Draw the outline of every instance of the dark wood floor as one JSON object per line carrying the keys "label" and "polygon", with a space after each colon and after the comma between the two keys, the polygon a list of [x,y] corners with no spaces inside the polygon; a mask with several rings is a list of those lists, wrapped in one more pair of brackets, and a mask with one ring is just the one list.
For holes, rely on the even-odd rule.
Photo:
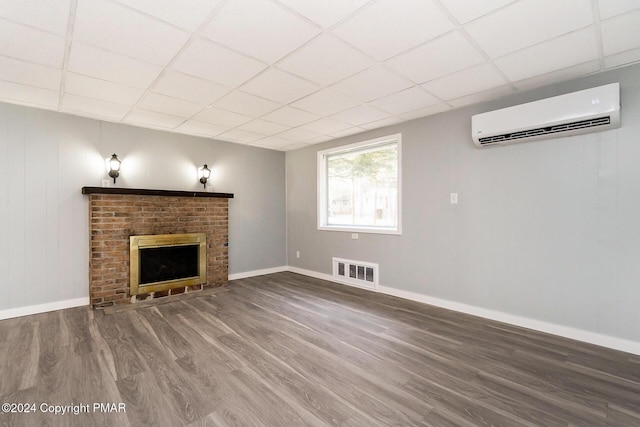
{"label": "dark wood floor", "polygon": [[[36,413],[0,413],[0,425],[210,426],[245,425],[288,426],[314,425],[377,426],[399,425],[462,426],[568,426],[640,426],[640,357],[302,276],[287,272],[234,281],[225,288],[127,308],[98,311],[80,308],[0,321],[0,402],[36,404]],[[40,412],[42,405],[90,405],[89,413],[58,415]],[[127,412],[93,412],[93,403],[125,403]]]}

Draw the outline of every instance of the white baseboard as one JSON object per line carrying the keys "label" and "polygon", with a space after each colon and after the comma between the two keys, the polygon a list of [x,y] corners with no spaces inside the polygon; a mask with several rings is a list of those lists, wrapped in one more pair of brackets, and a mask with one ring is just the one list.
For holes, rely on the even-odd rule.
{"label": "white baseboard", "polygon": [[268,274],[276,273],[285,271],[289,271],[287,266],[280,266],[271,268],[256,270],[244,272],[231,274],[228,275],[228,280],[234,280]]}
{"label": "white baseboard", "polygon": [[76,307],[89,305],[90,301],[88,297],[79,298],[48,303],[15,308],[11,309],[0,310],[0,320],[47,312]]}
{"label": "white baseboard", "polygon": [[[377,292],[439,307],[480,317],[555,335],[630,353],[640,355],[640,343],[580,329],[537,320],[493,310],[434,297],[427,295],[379,285]],[[289,266],[288,271],[341,284],[352,285],[348,283],[336,281],[331,275]],[[375,292],[377,291],[369,288],[360,288]]]}

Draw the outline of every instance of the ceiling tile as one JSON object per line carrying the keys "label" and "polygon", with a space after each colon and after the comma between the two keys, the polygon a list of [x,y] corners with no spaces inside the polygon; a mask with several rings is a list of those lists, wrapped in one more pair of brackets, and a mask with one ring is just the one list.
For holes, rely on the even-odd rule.
{"label": "ceiling tile", "polygon": [[263,115],[280,107],[280,104],[272,101],[239,91],[233,91],[215,102],[214,106],[226,110],[254,117]]}
{"label": "ceiling tile", "polygon": [[233,87],[240,85],[266,68],[266,64],[232,51],[215,43],[200,38],[196,40],[184,50],[173,65],[173,69],[191,75]]}
{"label": "ceiling tile", "polygon": [[637,0],[599,0],[598,5],[599,9],[600,19],[604,20],[620,14],[628,12],[640,8],[640,2]]}
{"label": "ceiling tile", "polygon": [[459,23],[463,24],[478,18],[486,14],[515,1],[516,0],[487,0],[477,1],[461,0],[440,0],[442,3],[455,18]]}
{"label": "ceiling tile", "polygon": [[66,35],[69,16],[69,0],[58,0],[54,1],[48,0],[5,0],[0,2],[0,16],[10,20],[63,36]]}
{"label": "ceiling tile", "polygon": [[376,67],[370,68],[335,84],[331,88],[343,93],[350,97],[363,102],[367,102],[413,86],[412,82],[390,71],[381,65]]}
{"label": "ceiling tile", "polygon": [[261,118],[277,123],[288,126],[295,127],[318,119],[321,116],[309,112],[287,106],[286,106],[265,115]]}
{"label": "ceiling tile", "polygon": [[253,142],[264,137],[263,135],[256,133],[238,129],[233,129],[218,136],[221,138],[221,139],[245,144]]}
{"label": "ceiling tile", "polygon": [[314,132],[320,134],[331,134],[337,132],[343,131],[347,129],[353,127],[350,125],[331,118],[323,118],[318,120],[301,126],[296,129]]}
{"label": "ceiling tile", "polygon": [[330,35],[325,33],[278,63],[277,67],[322,85],[328,85],[372,66],[374,62],[365,55]]}
{"label": "ceiling tile", "polygon": [[405,51],[454,28],[452,23],[448,18],[432,0],[379,0],[336,28],[333,32],[346,41],[379,60],[384,60]]}
{"label": "ceiling tile", "polygon": [[256,146],[264,148],[281,150],[279,149],[287,149],[295,144],[290,140],[274,137],[268,137],[256,141],[251,144],[252,146]]}
{"label": "ceiling tile", "polygon": [[486,91],[455,99],[447,103],[455,107],[453,108],[458,108],[463,106],[480,103],[508,96],[513,95],[515,91],[511,87],[507,86],[502,86],[497,88],[491,89]]}
{"label": "ceiling tile", "polygon": [[242,86],[240,89],[246,92],[279,102],[283,104],[287,104],[303,97],[320,89],[317,85],[301,78],[274,68],[269,68]]}
{"label": "ceiling tile", "polygon": [[[230,0],[223,7],[201,34],[205,37],[270,64],[283,57],[318,34],[319,30],[304,20],[293,14],[269,0]],[[277,31],[272,30],[277,27]]]}
{"label": "ceiling tile", "polygon": [[384,119],[383,119],[364,124],[359,127],[369,130],[376,129],[397,124],[403,121],[401,118],[395,117],[389,117]]}
{"label": "ceiling tile", "polygon": [[153,92],[187,100],[203,105],[208,105],[232,90],[230,88],[223,85],[174,71],[168,69],[153,87]]}
{"label": "ceiling tile", "polygon": [[68,68],[71,71],[113,82],[135,87],[142,89],[146,89],[156,78],[160,73],[162,68],[158,66],[149,64],[104,50],[76,42],[72,44]]}
{"label": "ceiling tile", "polygon": [[11,103],[34,106],[41,108],[52,109],[57,109],[59,100],[59,92],[32,86],[28,86],[17,83],[9,82],[0,80],[0,100]]}
{"label": "ceiling tile", "polygon": [[331,117],[354,126],[358,126],[362,124],[383,119],[389,117],[389,114],[369,105],[361,105],[341,112],[332,116]]}
{"label": "ceiling tile", "polygon": [[322,135],[315,132],[304,130],[298,128],[294,128],[276,135],[277,138],[281,138],[288,139],[294,142],[300,142],[309,141],[313,139],[321,137]]}
{"label": "ceiling tile", "polygon": [[452,31],[436,39],[386,61],[387,65],[402,75],[406,76],[416,83],[423,83],[469,67],[484,62],[484,56],[458,31]]}
{"label": "ceiling tile", "polygon": [[452,107],[445,103],[441,103],[405,113],[399,116],[404,120],[412,120],[436,114],[442,112],[450,110]]}
{"label": "ceiling tile", "polygon": [[[596,72],[600,69],[600,60],[594,60],[592,61],[555,71],[542,75],[540,75],[513,83],[514,86],[520,91],[532,90],[533,89],[549,85]],[[506,95],[502,95],[499,93],[489,93],[484,97],[483,101],[489,100],[487,98],[491,96],[495,99]],[[466,103],[482,102],[472,98]]]}
{"label": "ceiling tile", "polygon": [[[512,81],[517,81],[593,60],[598,59],[598,50],[595,33],[591,27],[583,29],[568,34],[510,54],[495,60],[495,65]],[[544,57],[545,61],[540,61],[539,57]]]}
{"label": "ceiling tile", "polygon": [[292,106],[323,116],[332,115],[358,105],[358,102],[342,94],[330,89],[324,89],[315,93],[292,104]]}
{"label": "ceiling tile", "polygon": [[175,128],[176,131],[191,134],[210,137],[214,137],[229,130],[229,128],[223,126],[207,123],[201,122],[194,120],[188,120],[179,126]]}
{"label": "ceiling tile", "polygon": [[115,104],[103,101],[83,97],[70,94],[65,94],[62,102],[61,111],[77,114],[90,117],[115,121],[120,121],[127,113],[131,109],[128,106]]}
{"label": "ceiling tile", "polygon": [[102,48],[150,63],[164,66],[168,64],[171,60],[184,45],[189,38],[189,34],[157,20],[118,4],[101,0],[80,0],[78,4],[73,34],[74,39],[98,47]]}
{"label": "ceiling tile", "polygon": [[640,48],[627,51],[617,54],[605,57],[604,61],[605,65],[605,68],[613,68],[631,64],[640,61]]}
{"label": "ceiling tile", "polygon": [[610,55],[624,51],[640,47],[640,8],[639,10],[618,16],[605,21],[601,23],[602,40],[604,55]]}
{"label": "ceiling tile", "polygon": [[0,79],[22,84],[26,85],[30,85],[46,89],[55,90],[59,90],[62,74],[60,69],[32,63],[8,57],[0,56]]}
{"label": "ceiling tile", "polygon": [[130,124],[155,127],[165,129],[172,129],[181,124],[184,120],[184,118],[150,111],[136,109],[133,110],[125,117],[124,122]]}
{"label": "ceiling tile", "polygon": [[151,111],[158,112],[179,117],[187,118],[192,116],[205,108],[205,105],[195,103],[181,99],[153,93],[149,93],[140,100],[136,106],[136,108]]}
{"label": "ceiling tile", "polygon": [[329,28],[343,19],[370,1],[371,0],[327,0],[319,1],[297,0],[278,0],[282,3],[324,28]]}
{"label": "ceiling tile", "polygon": [[357,127],[350,127],[350,128],[329,134],[329,136],[333,137],[334,138],[339,138],[364,132],[366,131],[365,129]]}
{"label": "ceiling tile", "polygon": [[203,21],[213,10],[220,0],[164,0],[160,1],[156,0],[117,0],[118,2],[141,11],[186,30],[193,31],[197,29]]}
{"label": "ceiling tile", "polygon": [[232,128],[245,123],[251,120],[251,117],[244,115],[227,111],[212,107],[210,107],[205,109],[192,118],[196,120],[208,123]]}
{"label": "ceiling tile", "polygon": [[482,64],[447,76],[424,84],[423,83],[422,87],[438,97],[445,100],[450,100],[504,85],[508,82],[489,64]]}
{"label": "ceiling tile", "polygon": [[393,114],[400,114],[440,103],[441,101],[419,87],[414,87],[391,95],[372,102],[370,104],[383,110]]}
{"label": "ceiling tile", "polygon": [[256,119],[238,127],[238,129],[244,130],[257,133],[264,135],[272,135],[284,131],[288,129],[288,127],[283,125],[268,121],[259,119]]}
{"label": "ceiling tile", "polygon": [[65,47],[65,39],[42,31],[0,19],[0,55],[8,56],[53,67],[62,68],[63,64]]}
{"label": "ceiling tile", "polygon": [[90,77],[79,74],[68,72],[65,79],[65,92],[87,98],[91,98],[117,104],[132,106],[145,94],[143,90]]}
{"label": "ceiling tile", "polygon": [[523,0],[514,3],[500,10],[479,19],[465,26],[467,31],[490,57],[494,58],[541,42],[584,27],[593,23],[591,0]]}

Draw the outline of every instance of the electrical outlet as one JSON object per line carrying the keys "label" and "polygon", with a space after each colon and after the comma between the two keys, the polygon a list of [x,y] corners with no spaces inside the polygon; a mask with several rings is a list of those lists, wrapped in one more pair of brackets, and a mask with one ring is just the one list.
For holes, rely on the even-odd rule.
{"label": "electrical outlet", "polygon": [[296,251],[296,258],[300,258],[300,251]]}
{"label": "electrical outlet", "polygon": [[453,204],[457,204],[458,202],[458,193],[450,193],[450,203]]}
{"label": "electrical outlet", "polygon": [[359,239],[359,237],[358,233],[352,233],[351,235],[351,239],[355,240]]}

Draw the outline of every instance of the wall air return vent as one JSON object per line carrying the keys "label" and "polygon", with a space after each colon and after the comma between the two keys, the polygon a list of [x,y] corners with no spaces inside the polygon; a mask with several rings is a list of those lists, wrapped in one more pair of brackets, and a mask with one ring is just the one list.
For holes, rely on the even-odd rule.
{"label": "wall air return vent", "polygon": [[378,264],[344,259],[332,257],[333,265],[333,277],[336,281],[359,287],[370,289],[376,289],[378,284]]}

